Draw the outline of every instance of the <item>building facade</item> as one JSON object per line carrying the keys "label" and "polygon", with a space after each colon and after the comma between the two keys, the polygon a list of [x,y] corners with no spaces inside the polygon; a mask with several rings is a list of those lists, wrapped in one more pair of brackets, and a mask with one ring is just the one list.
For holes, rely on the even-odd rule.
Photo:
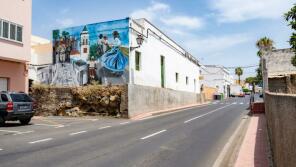
{"label": "building facade", "polygon": [[[49,76],[49,71],[46,71],[48,68],[52,63],[52,43],[47,39],[32,35],[31,38],[31,57],[29,67],[29,88],[31,87],[33,83],[38,83],[43,82],[43,83],[49,80],[50,74]],[[43,69],[47,69],[45,71],[45,73]]]}
{"label": "building facade", "polygon": [[222,66],[212,65],[205,65],[201,70],[201,75],[203,79],[201,80],[201,84],[208,87],[216,88],[216,94],[223,94],[225,98],[230,96],[230,85],[234,84],[234,80],[232,75],[230,75],[230,73],[226,68]]}
{"label": "building facade", "polygon": [[129,82],[132,84],[171,89],[174,90],[190,92],[196,93],[200,93],[200,84],[199,80],[200,72],[200,66],[197,60],[184,49],[157,28],[146,19],[138,19],[136,20],[131,20],[130,25],[131,25],[130,40],[130,47],[137,46],[137,38],[139,34],[143,34],[144,38],[143,44],[138,48],[131,50],[129,62],[130,80]]}
{"label": "building facade", "polygon": [[179,45],[146,19],[138,19],[124,18],[126,19],[115,20],[60,29],[53,30],[52,48],[52,56],[53,64],[37,71],[39,81],[46,84],[70,87],[82,86],[96,82],[105,85],[123,85],[127,87],[128,111],[130,117],[146,112],[196,104],[201,102],[200,87],[199,76],[200,78],[200,65],[196,58],[195,58]]}
{"label": "building facade", "polygon": [[263,87],[263,92],[268,91],[284,93],[291,92],[296,92],[296,67],[292,65],[291,60],[294,55],[294,52],[290,49],[275,49],[277,50],[267,51],[269,52],[264,52],[262,57],[261,60],[262,65]]}
{"label": "building facade", "polygon": [[30,49],[31,27],[31,18],[32,0],[2,0],[0,7],[0,91],[17,91],[28,92],[28,63],[30,60]]}
{"label": "building facade", "polygon": [[[126,19],[116,20],[67,28],[54,30],[52,43],[53,47],[52,55],[53,59],[53,65],[42,69],[51,73],[42,72],[42,74],[48,76],[48,80],[39,77],[40,82],[53,85],[72,86],[81,86],[96,81],[104,85],[113,84],[132,84],[190,92],[195,93],[200,93],[199,74],[200,67],[197,60],[185,50],[156,27],[145,19],[140,19],[134,20],[126,17]],[[140,47],[137,41],[140,36],[142,40]]]}

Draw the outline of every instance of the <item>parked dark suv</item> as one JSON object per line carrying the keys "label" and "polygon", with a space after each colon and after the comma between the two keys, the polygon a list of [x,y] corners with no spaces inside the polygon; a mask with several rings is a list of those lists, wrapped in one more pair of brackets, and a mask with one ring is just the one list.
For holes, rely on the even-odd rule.
{"label": "parked dark suv", "polygon": [[34,102],[32,98],[28,95],[26,93],[6,92],[0,92],[0,126],[3,126],[5,123],[5,121],[15,121],[19,120],[21,124],[25,125],[29,123],[34,114]]}

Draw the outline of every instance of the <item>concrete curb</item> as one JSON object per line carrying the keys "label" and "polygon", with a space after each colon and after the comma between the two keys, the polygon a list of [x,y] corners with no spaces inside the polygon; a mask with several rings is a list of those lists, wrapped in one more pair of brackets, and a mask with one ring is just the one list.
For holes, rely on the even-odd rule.
{"label": "concrete curb", "polygon": [[[212,167],[217,167],[234,166],[238,152],[240,148],[241,143],[242,143],[246,133],[250,120],[250,116],[247,115],[243,117],[239,125],[236,129],[235,131],[224,146],[218,157],[214,163]],[[234,140],[237,139],[239,140]]]}

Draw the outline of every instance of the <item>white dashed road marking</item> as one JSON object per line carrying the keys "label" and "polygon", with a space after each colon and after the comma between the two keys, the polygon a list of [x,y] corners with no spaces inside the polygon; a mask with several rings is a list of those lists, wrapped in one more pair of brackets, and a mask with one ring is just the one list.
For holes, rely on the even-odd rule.
{"label": "white dashed road marking", "polygon": [[167,130],[162,130],[157,132],[156,132],[147,136],[141,138],[142,140],[152,137],[161,133],[165,132]]}
{"label": "white dashed road marking", "polygon": [[123,125],[131,123],[129,122],[124,122],[120,123],[120,125]]}
{"label": "white dashed road marking", "polygon": [[72,133],[68,134],[72,136],[73,135],[81,134],[82,133],[86,133],[88,131],[81,131]]}
{"label": "white dashed road marking", "polygon": [[237,102],[233,102],[235,103],[231,103],[233,104],[237,104]]}
{"label": "white dashed road marking", "polygon": [[240,104],[245,104],[241,102]]}
{"label": "white dashed road marking", "polygon": [[35,131],[27,131],[21,132],[23,131],[18,131],[4,130],[0,130],[0,132],[15,133],[12,135],[17,135],[22,134],[31,133]]}
{"label": "white dashed road marking", "polygon": [[61,124],[57,125],[45,124],[35,124],[33,125],[40,126],[45,126],[59,128],[63,127],[65,126]]}
{"label": "white dashed road marking", "polygon": [[21,132],[13,134],[14,135],[20,135],[24,134],[33,133],[35,131],[24,131],[26,132]]}
{"label": "white dashed road marking", "polygon": [[110,128],[112,126],[103,126],[105,127],[100,127],[99,130],[106,129],[106,128]]}
{"label": "white dashed road marking", "polygon": [[0,147],[0,151],[3,151],[2,147],[1,149]]}
{"label": "white dashed road marking", "polygon": [[53,139],[54,138],[48,138],[44,139],[38,140],[30,142],[29,143],[29,144],[33,144],[43,142],[49,141]]}
{"label": "white dashed road marking", "polygon": [[215,112],[219,110],[227,107],[233,104],[229,104],[229,105],[224,106],[209,112],[196,117],[192,118],[188,120],[184,121],[184,123],[188,123],[196,119],[203,117],[207,115]]}

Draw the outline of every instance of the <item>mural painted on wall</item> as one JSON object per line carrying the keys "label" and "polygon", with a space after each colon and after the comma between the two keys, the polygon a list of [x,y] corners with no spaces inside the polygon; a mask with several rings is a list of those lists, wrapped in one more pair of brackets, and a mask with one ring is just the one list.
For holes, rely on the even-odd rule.
{"label": "mural painted on wall", "polygon": [[70,86],[85,85],[93,81],[97,81],[103,84],[120,84],[127,83],[129,74],[128,69],[129,41],[129,19],[127,19],[105,22],[74,27],[55,30],[53,32],[53,60],[54,64],[50,67],[51,69],[45,71],[50,71],[52,76],[50,83],[54,85]]}

